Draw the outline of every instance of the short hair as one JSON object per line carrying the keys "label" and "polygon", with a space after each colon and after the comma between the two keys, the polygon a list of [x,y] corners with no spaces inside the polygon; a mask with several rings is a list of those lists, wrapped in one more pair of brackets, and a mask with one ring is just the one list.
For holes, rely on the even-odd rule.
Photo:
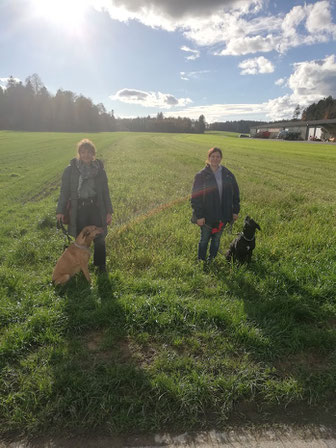
{"label": "short hair", "polygon": [[222,159],[223,157],[223,155],[221,149],[217,147],[213,147],[209,149],[208,154],[208,160],[212,154],[216,152],[218,152],[220,155]]}
{"label": "short hair", "polygon": [[88,150],[93,156],[95,159],[96,153],[96,148],[92,141],[88,139],[82,139],[77,145],[77,155],[79,158],[79,154],[81,150]]}

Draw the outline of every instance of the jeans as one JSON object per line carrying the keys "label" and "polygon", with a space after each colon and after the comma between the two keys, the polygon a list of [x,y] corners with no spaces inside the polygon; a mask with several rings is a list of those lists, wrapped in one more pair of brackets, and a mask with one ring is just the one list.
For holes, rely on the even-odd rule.
{"label": "jeans", "polygon": [[220,239],[223,232],[224,226],[221,231],[216,233],[212,234],[212,227],[205,224],[201,228],[201,234],[199,243],[198,248],[198,259],[202,260],[206,260],[206,256],[208,244],[210,239],[211,239],[209,254],[209,260],[215,258],[218,252],[220,243]]}
{"label": "jeans", "polygon": [[[100,213],[97,204],[93,203],[82,206],[79,206],[77,210],[77,237],[85,226],[94,225],[98,227],[102,227],[102,221]],[[94,265],[101,268],[104,268],[106,264],[106,254],[105,237],[102,233],[94,239]]]}

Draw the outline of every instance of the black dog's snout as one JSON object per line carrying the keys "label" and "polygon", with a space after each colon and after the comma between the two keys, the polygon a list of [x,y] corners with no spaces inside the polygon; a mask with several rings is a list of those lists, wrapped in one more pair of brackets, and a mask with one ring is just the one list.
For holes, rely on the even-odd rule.
{"label": "black dog's snout", "polygon": [[252,220],[254,224],[255,228],[256,229],[261,230],[260,226],[259,225],[259,224]]}

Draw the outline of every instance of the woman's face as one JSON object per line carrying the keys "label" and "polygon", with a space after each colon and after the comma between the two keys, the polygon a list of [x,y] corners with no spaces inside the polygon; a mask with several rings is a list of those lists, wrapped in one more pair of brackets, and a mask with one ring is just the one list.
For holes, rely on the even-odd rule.
{"label": "woman's face", "polygon": [[81,149],[79,152],[79,158],[82,162],[86,164],[90,164],[93,161],[94,157],[92,153],[89,149]]}
{"label": "woman's face", "polygon": [[222,158],[219,152],[215,151],[209,157],[209,162],[212,167],[218,167],[220,165]]}

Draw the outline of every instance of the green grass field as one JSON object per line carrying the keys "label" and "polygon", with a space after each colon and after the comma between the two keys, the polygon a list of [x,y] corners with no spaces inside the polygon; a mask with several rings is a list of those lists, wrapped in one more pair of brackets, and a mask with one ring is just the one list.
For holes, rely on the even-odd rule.
{"label": "green grass field", "polygon": [[[63,236],[55,228],[55,210],[62,171],[73,156],[75,144],[84,134],[18,133],[1,131],[0,136],[1,165],[0,170],[0,424],[1,432],[11,431],[28,434],[100,428],[111,432],[220,428],[238,418],[248,420],[251,407],[261,413],[285,411],[291,407],[324,409],[334,405],[336,382],[336,244],[335,227],[336,209],[335,186],[336,147],[332,145],[241,139],[225,134],[194,135],[122,133],[84,135],[95,142],[108,174],[115,215],[107,238],[109,275],[97,277],[92,272],[92,286],[80,274],[65,287],[55,289],[51,283],[51,273],[63,247]],[[250,214],[261,226],[251,264],[239,268],[225,263],[223,255],[234,236],[224,233],[220,253],[209,272],[195,262],[199,231],[190,221],[191,211],[188,201],[194,174],[203,168],[207,150],[216,145],[223,149],[225,165],[236,175],[241,191],[241,214],[233,232],[241,231],[244,216]]]}

